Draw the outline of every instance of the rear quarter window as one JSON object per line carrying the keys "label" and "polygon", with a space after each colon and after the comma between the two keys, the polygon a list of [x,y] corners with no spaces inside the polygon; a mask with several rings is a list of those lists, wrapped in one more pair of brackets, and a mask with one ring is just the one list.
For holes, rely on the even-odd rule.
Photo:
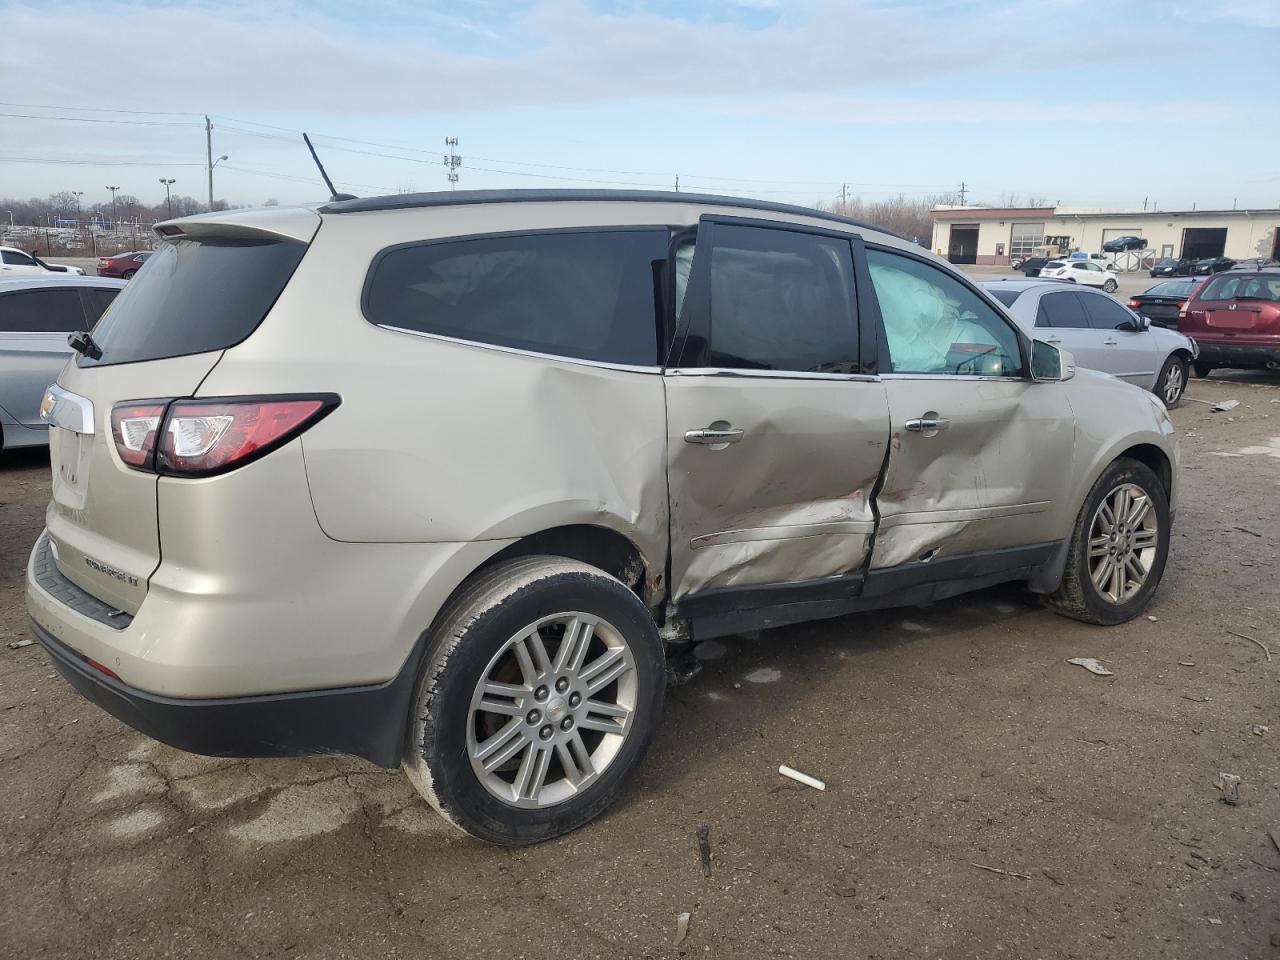
{"label": "rear quarter window", "polygon": [[146,361],[226,349],[240,343],[257,328],[288,282],[308,247],[302,242],[275,239],[183,239],[167,242],[150,256],[146,268],[125,286],[92,332],[103,356],[96,361],[79,355],[76,363],[86,366]]}
{"label": "rear quarter window", "polygon": [[664,227],[613,230],[563,231],[425,242],[390,248],[375,258],[364,292],[365,318],[379,326],[591,361],[650,366],[659,363],[660,328],[656,290],[667,257],[670,234]]}

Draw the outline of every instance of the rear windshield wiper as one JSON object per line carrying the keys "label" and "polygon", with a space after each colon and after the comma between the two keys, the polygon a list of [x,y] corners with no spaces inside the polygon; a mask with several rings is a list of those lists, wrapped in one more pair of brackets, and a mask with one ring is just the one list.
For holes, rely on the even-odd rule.
{"label": "rear windshield wiper", "polygon": [[68,335],[67,342],[72,349],[91,360],[102,359],[102,350],[96,343],[88,331],[78,331]]}

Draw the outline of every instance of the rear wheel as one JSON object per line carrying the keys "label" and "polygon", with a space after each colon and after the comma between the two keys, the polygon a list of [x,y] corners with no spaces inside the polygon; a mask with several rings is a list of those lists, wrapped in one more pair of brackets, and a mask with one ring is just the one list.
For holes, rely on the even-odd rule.
{"label": "rear wheel", "polygon": [[1207,378],[1214,368],[1211,364],[1200,362],[1196,362],[1192,365],[1195,375],[1199,378]]}
{"label": "rear wheel", "polygon": [[1148,607],[1161,578],[1167,558],[1171,525],[1167,495],[1155,473],[1142,462],[1120,458],[1108,467],[1092,488],[1078,515],[1068,553],[1063,579],[1057,591],[1046,599],[1057,612],[1092,624],[1113,625],[1133,620]]}
{"label": "rear wheel", "polygon": [[137,270],[128,270],[121,274],[122,279],[128,280],[132,278],[135,274]]}
{"label": "rear wheel", "polygon": [[416,788],[450,822],[475,837],[508,845],[533,843],[567,833],[596,817],[610,805],[648,747],[662,709],[665,679],[662,644],[649,611],[623,583],[594,567],[561,558],[546,556],[512,560],[484,571],[452,601],[434,632],[416,694],[403,767]]}
{"label": "rear wheel", "polygon": [[1103,284],[1103,290],[1108,293],[1114,293],[1118,287],[1117,281],[1109,279]]}
{"label": "rear wheel", "polygon": [[1167,408],[1171,409],[1179,404],[1185,391],[1187,380],[1187,362],[1178,356],[1170,356],[1166,361],[1157,379],[1153,393],[1161,398]]}

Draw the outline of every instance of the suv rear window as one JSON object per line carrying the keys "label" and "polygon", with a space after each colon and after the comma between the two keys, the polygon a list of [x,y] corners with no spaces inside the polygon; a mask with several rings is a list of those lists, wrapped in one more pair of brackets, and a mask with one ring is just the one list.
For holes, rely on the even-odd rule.
{"label": "suv rear window", "polygon": [[671,235],[666,229],[625,229],[619,230],[564,231],[429,242],[390,248],[375,260],[364,296],[364,311],[368,320],[381,326],[573,358],[649,367],[658,363],[660,334],[655,293]]}
{"label": "suv rear window", "polygon": [[1216,300],[1249,299],[1269,301],[1280,301],[1280,274],[1221,274],[1208,282],[1198,297],[1199,300]]}
{"label": "suv rear window", "polygon": [[183,239],[166,243],[149,258],[147,265],[122,291],[92,332],[103,356],[97,361],[78,355],[77,363],[84,366],[138,362],[226,349],[240,343],[257,328],[286,285],[308,247],[304,243],[274,239]]}

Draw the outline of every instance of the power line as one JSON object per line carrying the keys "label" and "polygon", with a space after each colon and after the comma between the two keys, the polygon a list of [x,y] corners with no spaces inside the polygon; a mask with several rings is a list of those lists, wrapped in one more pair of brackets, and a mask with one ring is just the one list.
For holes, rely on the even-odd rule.
{"label": "power line", "polygon": [[192,161],[174,161],[158,160],[154,161],[130,160],[92,160],[48,158],[16,157],[0,156],[0,162],[60,165],[97,166],[130,166],[153,167],[188,166],[204,166],[203,163]]}
{"label": "power line", "polygon": [[11,113],[0,113],[1,118],[87,123],[124,125],[186,127],[202,125],[193,122],[175,121],[154,121],[77,117],[32,115]]}
{"label": "power line", "polygon": [[34,104],[0,101],[0,106],[4,106],[28,109],[43,109],[88,112],[115,113],[136,115],[159,116],[181,116],[198,117],[203,115],[195,113],[135,110],[116,108],[80,107],[58,106],[43,104]]}

